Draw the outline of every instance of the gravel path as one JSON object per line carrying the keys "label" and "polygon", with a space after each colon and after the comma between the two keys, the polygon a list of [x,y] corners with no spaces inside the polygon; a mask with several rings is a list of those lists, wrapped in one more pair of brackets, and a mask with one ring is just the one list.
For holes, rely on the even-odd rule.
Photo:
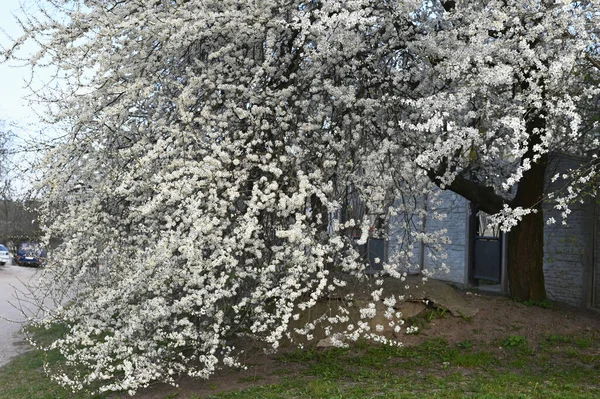
{"label": "gravel path", "polygon": [[20,331],[24,317],[12,304],[16,304],[15,295],[16,291],[24,289],[24,283],[31,281],[37,276],[41,269],[13,265],[0,266],[0,366],[4,365],[12,358],[27,350],[28,346],[24,341]]}

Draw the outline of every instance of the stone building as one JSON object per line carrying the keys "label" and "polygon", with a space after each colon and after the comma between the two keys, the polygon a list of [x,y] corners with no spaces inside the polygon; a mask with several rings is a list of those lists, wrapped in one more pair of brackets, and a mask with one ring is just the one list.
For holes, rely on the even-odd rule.
{"label": "stone building", "polygon": [[[599,203],[593,198],[587,197],[570,205],[571,212],[567,220],[567,225],[562,224],[561,211],[555,210],[551,199],[544,203],[544,220],[553,217],[557,222],[553,224],[545,224],[544,233],[544,272],[546,289],[549,299],[579,307],[600,308],[600,214]],[[436,272],[435,278],[447,281],[462,287],[473,287],[507,294],[509,290],[506,269],[506,235],[490,227],[484,214],[480,214],[475,206],[461,196],[449,191],[443,191],[441,195],[442,204],[438,206],[437,211],[446,213],[448,217],[443,220],[428,219],[424,222],[425,230],[430,232],[445,229],[451,243],[445,245],[447,272]],[[577,168],[585,160],[575,157],[561,154],[552,157],[548,168],[547,191],[552,192],[564,186],[565,182],[561,178],[551,184],[551,176],[571,168]],[[431,270],[440,268],[431,259],[426,248],[416,247],[414,258],[419,267]],[[389,244],[390,255],[393,251],[394,238],[392,233]]]}

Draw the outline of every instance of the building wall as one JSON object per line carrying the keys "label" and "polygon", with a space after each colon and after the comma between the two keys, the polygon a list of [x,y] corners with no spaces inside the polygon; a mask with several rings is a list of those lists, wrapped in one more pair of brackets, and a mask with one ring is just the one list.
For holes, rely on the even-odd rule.
{"label": "building wall", "polygon": [[433,232],[443,229],[447,230],[446,235],[449,239],[451,243],[443,245],[447,256],[444,262],[447,266],[447,270],[441,269],[439,262],[433,261],[431,257],[432,251],[428,249],[425,250],[424,265],[426,269],[435,271],[435,278],[446,281],[458,284],[462,286],[467,284],[466,266],[468,245],[466,232],[469,208],[469,202],[461,196],[449,191],[441,191],[439,199],[442,203],[436,206],[435,211],[446,214],[446,218],[441,220],[437,220],[429,218],[426,223],[426,231]]}
{"label": "building wall", "polygon": [[[407,233],[401,226],[405,218],[402,216],[390,222],[388,257],[389,261],[394,261],[399,252],[404,250],[409,254],[398,262],[398,270],[410,273],[418,272],[423,269],[434,273],[434,278],[455,283],[462,286],[466,284],[465,264],[467,247],[466,236],[466,226],[469,203],[462,197],[449,191],[437,190],[435,198],[422,199],[427,201],[428,216],[425,220],[414,215],[409,221],[412,229],[429,233],[434,233],[442,229],[446,229],[446,233],[442,235],[451,241],[443,246],[441,253],[437,253],[431,246],[415,242],[412,251],[406,251],[406,245],[402,243],[402,239]],[[434,213],[445,215],[444,219],[438,220],[430,216]],[[440,259],[442,255],[448,256],[444,259]]]}
{"label": "building wall", "polygon": [[[576,306],[586,306],[590,296],[588,293],[592,285],[587,283],[586,275],[591,274],[593,260],[592,253],[594,249],[593,241],[593,231],[595,223],[594,202],[588,198],[584,198],[584,203],[578,201],[570,205],[571,212],[566,220],[566,226],[562,222],[561,211],[554,208],[556,203],[553,199],[544,202],[544,221],[554,217],[556,224],[546,224],[544,230],[544,270],[546,290],[549,299]],[[552,184],[551,179],[555,174],[580,166],[583,159],[564,155],[551,157],[547,174],[547,192],[554,192],[567,184],[561,177]]]}
{"label": "building wall", "polygon": [[[393,263],[397,269],[402,272],[413,273],[419,273],[422,267],[420,260],[421,258],[421,245],[418,243],[415,244],[411,238],[411,230],[407,230],[404,226],[406,222],[406,216],[401,214],[390,220],[388,236],[388,243],[387,260]],[[416,216],[409,217],[411,229],[422,231],[422,225],[423,219]],[[409,250],[408,245],[412,243],[414,246],[413,250]]]}
{"label": "building wall", "polygon": [[[586,246],[585,239],[586,230],[584,226],[585,210],[574,208],[566,226],[547,226],[544,230],[544,271],[546,291],[549,299],[577,306],[585,305],[584,285],[585,259],[585,250]],[[557,212],[548,211],[545,216],[550,216]]]}
{"label": "building wall", "polygon": [[[556,220],[556,224],[544,224],[544,269],[546,289],[549,299],[575,306],[593,306],[600,308],[600,216],[600,208],[591,198],[585,198],[584,203],[577,202],[570,205],[571,212],[566,225],[562,224],[561,211],[554,209],[555,202],[547,199],[544,204],[544,221],[552,217]],[[469,235],[468,228],[469,202],[462,197],[449,191],[442,191],[439,198],[441,203],[436,205],[436,212],[448,214],[444,220],[438,220],[428,217],[425,223],[425,230],[429,232],[446,229],[446,234],[451,242],[444,246],[447,256],[445,262],[448,268],[447,272],[440,271],[440,264],[431,260],[429,249],[425,249],[423,267],[427,269],[436,270],[435,278],[466,286],[468,282],[468,271]],[[561,154],[551,158],[547,173],[547,192],[552,192],[566,184],[561,178],[551,184],[551,177],[557,173],[579,167],[584,159]],[[421,248],[417,247],[414,251],[415,262],[419,262]],[[591,294],[595,289],[596,295]]]}

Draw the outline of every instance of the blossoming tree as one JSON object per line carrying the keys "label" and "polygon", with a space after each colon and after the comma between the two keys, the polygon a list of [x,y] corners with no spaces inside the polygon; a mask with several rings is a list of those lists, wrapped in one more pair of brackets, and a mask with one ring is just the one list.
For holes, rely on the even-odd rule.
{"label": "blossoming tree", "polygon": [[[4,55],[17,58],[20,43],[36,39],[41,50],[30,62],[56,65],[61,74],[53,90],[43,93],[57,120],[70,126],[69,135],[46,156],[42,188],[45,200],[43,222],[49,239],[58,238],[63,242],[54,253],[41,284],[72,302],[47,313],[39,323],[66,324],[69,334],[50,345],[87,370],[82,374],[57,373],[55,379],[74,388],[100,383],[101,390],[135,390],[157,379],[173,383],[180,373],[207,378],[218,366],[238,364],[233,337],[244,333],[276,347],[300,312],[345,284],[343,275],[360,275],[364,267],[351,236],[363,244],[370,234],[386,235],[386,226],[394,219],[405,234],[397,257],[382,266],[393,277],[403,278],[398,268],[411,264],[416,241],[437,248],[445,241],[441,234],[421,232],[411,216],[427,213],[421,199],[436,186],[459,193],[511,228],[509,267],[512,294],[523,299],[543,299],[541,202],[547,153],[558,148],[580,152],[598,143],[579,128],[581,99],[596,99],[597,87],[586,82],[594,56],[596,2],[552,3],[525,0],[469,2],[372,1],[96,0],[51,1],[42,18],[22,20],[25,36]],[[384,299],[391,320],[396,299],[375,289],[373,300]],[[350,208],[358,202],[366,210],[360,214]],[[355,332],[369,334],[369,328],[363,324]]]}
{"label": "blossoming tree", "polygon": [[[560,151],[583,154],[598,147],[597,134],[593,129],[582,129],[582,120],[587,115],[580,106],[587,102],[597,103],[598,87],[590,81],[595,75],[596,3],[525,1],[457,2],[442,2],[444,11],[438,21],[440,28],[428,33],[420,43],[425,49],[426,69],[430,69],[436,81],[427,94],[415,101],[415,106],[429,110],[418,117],[434,116],[436,127],[417,127],[437,133],[437,137],[427,136],[429,142],[437,141],[441,147],[426,149],[417,162],[428,170],[428,176],[439,185],[466,197],[488,214],[496,214],[503,223],[504,230],[510,229],[508,240],[508,275],[511,295],[522,300],[545,300],[543,269],[543,220],[542,207],[546,184],[545,179],[549,153]],[[585,169],[585,175],[595,175],[595,161]]]}

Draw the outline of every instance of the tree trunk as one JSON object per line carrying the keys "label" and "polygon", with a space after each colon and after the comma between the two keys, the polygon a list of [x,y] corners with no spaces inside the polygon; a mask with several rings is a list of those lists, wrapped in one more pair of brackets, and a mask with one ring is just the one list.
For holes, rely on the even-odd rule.
{"label": "tree trunk", "polygon": [[508,234],[507,268],[510,293],[512,297],[525,301],[534,301],[538,302],[546,299],[543,269],[544,245],[544,222],[542,204],[542,200],[544,192],[544,180],[547,162],[547,155],[543,155],[539,161],[532,165],[531,169],[524,173],[522,180],[518,184],[517,193],[511,205],[515,207],[532,208],[538,212],[526,215],[517,226],[513,227]]}
{"label": "tree trunk", "polygon": [[543,269],[543,217],[541,212],[526,215],[521,222],[510,231],[508,235],[508,246],[507,267],[510,292],[511,297],[526,301],[534,301],[538,302],[546,299]]}

